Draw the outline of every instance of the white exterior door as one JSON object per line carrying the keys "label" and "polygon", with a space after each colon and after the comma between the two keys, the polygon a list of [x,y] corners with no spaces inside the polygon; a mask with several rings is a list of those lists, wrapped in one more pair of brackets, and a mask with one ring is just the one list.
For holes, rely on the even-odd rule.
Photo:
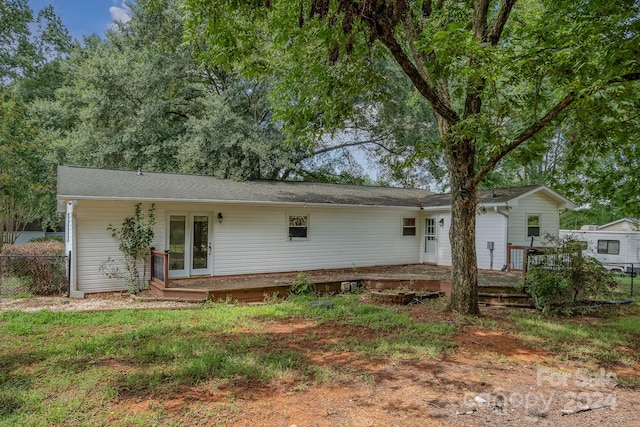
{"label": "white exterior door", "polygon": [[424,247],[423,262],[428,263],[437,263],[437,236],[436,217],[425,217],[424,238]]}
{"label": "white exterior door", "polygon": [[168,228],[167,232],[169,253],[169,277],[175,278],[211,274],[211,262],[210,217],[209,213],[181,213],[168,215]]}

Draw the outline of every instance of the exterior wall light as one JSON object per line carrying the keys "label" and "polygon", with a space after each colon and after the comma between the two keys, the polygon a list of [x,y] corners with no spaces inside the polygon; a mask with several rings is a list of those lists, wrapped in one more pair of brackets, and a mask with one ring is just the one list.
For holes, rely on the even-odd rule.
{"label": "exterior wall light", "polygon": [[220,211],[217,215],[218,221],[221,225],[222,224],[224,217],[223,219],[223,215]]}
{"label": "exterior wall light", "polygon": [[439,225],[441,228],[444,227],[444,218],[441,218],[439,221]]}

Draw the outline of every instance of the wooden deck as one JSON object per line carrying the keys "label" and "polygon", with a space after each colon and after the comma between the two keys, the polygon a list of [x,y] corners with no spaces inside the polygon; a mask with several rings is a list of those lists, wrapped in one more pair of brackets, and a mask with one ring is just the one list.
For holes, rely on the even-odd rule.
{"label": "wooden deck", "polygon": [[[171,279],[166,287],[150,282],[150,288],[153,294],[161,298],[195,301],[222,301],[226,300],[246,302],[261,302],[267,297],[287,297],[290,293],[290,287],[298,275],[298,271],[289,273],[255,274],[229,276],[197,277],[181,279]],[[404,288],[415,290],[441,291],[448,297],[451,289],[450,278],[451,270],[447,267],[420,264],[416,265],[385,266],[347,269],[319,270],[304,272],[308,280],[315,285],[317,293],[340,293],[343,282],[355,282],[362,288],[376,290]],[[488,293],[487,288],[500,287],[514,288],[520,275],[491,271],[493,272],[481,271],[479,280],[484,293]]]}

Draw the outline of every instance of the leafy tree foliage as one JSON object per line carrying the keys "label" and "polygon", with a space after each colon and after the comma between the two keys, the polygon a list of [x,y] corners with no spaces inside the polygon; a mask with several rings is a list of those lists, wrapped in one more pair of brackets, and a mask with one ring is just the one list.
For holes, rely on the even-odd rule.
{"label": "leafy tree foliage", "polygon": [[[58,141],[65,162],[91,166],[196,173],[236,179],[279,179],[304,178],[311,171],[317,172],[315,155],[308,147],[295,141],[285,144],[279,121],[272,119],[273,112],[268,101],[273,82],[269,79],[258,81],[250,77],[244,78],[218,67],[200,64],[193,55],[202,48],[197,40],[186,44],[183,40],[183,19],[176,0],[161,0],[150,6],[145,0],[131,6],[131,20],[108,32],[104,41],[94,37],[86,39],[84,46],[76,45],[65,63],[66,82],[57,93],[57,101],[37,105],[39,112]],[[332,164],[323,174],[326,180],[339,171],[340,164]]]}
{"label": "leafy tree foliage", "polygon": [[554,248],[541,255],[532,256],[529,260],[524,286],[530,295],[535,307],[546,314],[555,313],[561,313],[567,315],[579,312],[576,308],[589,303],[589,299],[604,296],[617,287],[617,283],[614,279],[611,272],[607,271],[597,259],[582,255],[579,242],[570,238],[566,239],[555,238]]}
{"label": "leafy tree foliage", "polygon": [[29,77],[41,70],[59,51],[69,47],[70,39],[64,26],[56,15],[51,5],[39,11],[35,17],[26,0],[5,0],[0,5],[0,81],[5,82],[20,77]]}
{"label": "leafy tree foliage", "polygon": [[50,217],[51,206],[55,206],[54,192],[49,179],[50,168],[45,160],[47,147],[46,141],[40,140],[37,133],[27,118],[24,107],[13,97],[5,99],[0,98],[0,225],[4,231],[0,240],[0,252],[2,248],[2,241],[13,244],[28,222],[39,220],[46,226]]}
{"label": "leafy tree foliage", "polygon": [[3,240],[13,243],[28,222],[39,222],[45,227],[55,222],[54,173],[49,161],[49,140],[40,132],[40,128],[31,113],[31,102],[38,98],[51,98],[61,79],[59,61],[69,47],[70,39],[66,30],[50,5],[36,14],[30,9],[26,0],[8,0],[0,3],[0,221],[5,232]]}
{"label": "leafy tree foliage", "polygon": [[271,99],[276,108],[274,118],[284,122],[291,138],[307,136],[312,142],[349,124],[352,118],[375,113],[395,95],[386,82],[397,77],[388,61],[393,61],[413,87],[417,98],[431,106],[440,138],[432,142],[426,139],[422,152],[439,151],[447,171],[453,211],[451,231],[453,278],[451,309],[478,315],[476,246],[467,236],[475,235],[476,189],[511,154],[524,158],[545,152],[555,130],[563,121],[605,109],[612,100],[630,101],[640,72],[638,66],[639,8],[633,0],[609,2],[532,0],[418,1],[395,0],[368,2],[357,0],[269,0],[265,1],[185,0],[189,39],[207,43],[202,58],[210,64],[234,70],[254,78],[265,75],[278,77]]}
{"label": "leafy tree foliage", "polygon": [[560,229],[578,230],[584,225],[602,225],[619,219],[625,216],[620,209],[609,204],[594,204],[586,208],[574,210],[563,213],[560,217]]}

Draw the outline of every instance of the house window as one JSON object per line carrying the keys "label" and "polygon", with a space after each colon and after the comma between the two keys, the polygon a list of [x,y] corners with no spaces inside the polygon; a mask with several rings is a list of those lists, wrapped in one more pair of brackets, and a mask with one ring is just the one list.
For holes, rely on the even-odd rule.
{"label": "house window", "polygon": [[597,252],[600,254],[608,254],[619,255],[619,250],[620,244],[619,240],[598,240],[597,245]]}
{"label": "house window", "polygon": [[416,219],[414,218],[403,218],[403,228],[402,235],[405,236],[415,236],[416,234]]}
{"label": "house window", "polygon": [[537,214],[527,215],[527,236],[530,237],[534,236],[539,238],[540,234],[540,215]]}
{"label": "house window", "polygon": [[288,218],[288,231],[290,239],[297,238],[308,238],[308,216],[304,215],[290,215]]}

